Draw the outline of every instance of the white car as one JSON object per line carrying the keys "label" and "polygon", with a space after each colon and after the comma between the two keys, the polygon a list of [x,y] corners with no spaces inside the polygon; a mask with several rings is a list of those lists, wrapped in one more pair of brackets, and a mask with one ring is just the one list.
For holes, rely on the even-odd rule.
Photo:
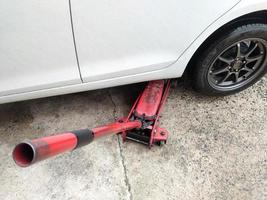
{"label": "white car", "polygon": [[43,1],[33,0],[0,0],[0,103],[30,99],[89,90],[158,79],[164,79],[181,77],[185,73],[191,77],[193,86],[196,90],[209,95],[225,95],[234,93],[246,88],[261,78],[267,70],[267,0],[118,0],[47,0]]}

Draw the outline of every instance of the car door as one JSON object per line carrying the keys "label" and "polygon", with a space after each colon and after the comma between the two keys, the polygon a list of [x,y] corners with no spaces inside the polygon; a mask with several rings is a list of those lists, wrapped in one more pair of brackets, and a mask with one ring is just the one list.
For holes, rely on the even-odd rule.
{"label": "car door", "polygon": [[64,0],[47,0],[43,1],[29,0],[0,0],[0,90],[0,96],[20,93],[74,84],[81,82],[75,54],[71,25],[69,5],[68,1]]}
{"label": "car door", "polygon": [[215,0],[204,0],[202,1],[190,0],[109,0],[71,0],[74,29],[80,67],[83,80],[87,82],[143,73],[164,68],[174,63],[183,52],[209,25],[239,2],[239,0],[227,0],[223,1]]}

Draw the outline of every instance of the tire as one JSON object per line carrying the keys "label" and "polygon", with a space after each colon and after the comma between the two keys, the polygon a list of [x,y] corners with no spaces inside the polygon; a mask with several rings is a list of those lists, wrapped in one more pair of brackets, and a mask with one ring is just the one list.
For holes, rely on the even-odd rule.
{"label": "tire", "polygon": [[197,91],[203,94],[213,96],[222,96],[237,93],[247,88],[257,82],[267,71],[267,24],[248,24],[233,29],[216,38],[200,55],[193,70],[193,88]]}

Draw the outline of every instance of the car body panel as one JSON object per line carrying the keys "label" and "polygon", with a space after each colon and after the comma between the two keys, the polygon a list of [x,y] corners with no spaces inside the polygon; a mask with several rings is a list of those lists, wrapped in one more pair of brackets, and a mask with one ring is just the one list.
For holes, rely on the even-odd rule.
{"label": "car body panel", "polygon": [[74,47],[72,31],[70,21],[69,3],[64,0],[49,0],[43,1],[27,0],[23,1],[17,0],[0,0],[0,58],[1,62],[0,85],[0,96],[4,96],[31,91],[68,85],[81,83]]}
{"label": "car body panel", "polygon": [[71,1],[75,40],[78,54],[79,64],[83,81],[87,82],[103,80],[118,77],[133,75],[162,69],[171,65],[195,39],[207,27],[215,20],[239,2],[241,0],[226,0],[218,6],[218,1],[210,0],[199,1],[191,0],[184,1],[170,0],[165,1],[159,0],[139,0],[135,1],[129,0],[119,0],[115,1],[105,0],[92,1],[84,0]]}
{"label": "car body panel", "polygon": [[48,89],[37,90],[29,92],[15,94],[2,96],[0,98],[0,103],[3,103],[43,97],[84,91],[89,90],[109,87],[139,82],[157,79],[168,78],[174,78],[182,76],[183,73],[192,56],[203,42],[214,32],[222,26],[230,21],[246,14],[254,12],[263,10],[267,10],[267,0],[242,0],[241,2],[228,11],[222,14],[219,18],[214,20],[210,25],[205,28],[202,33],[198,35],[195,39],[182,53],[172,64],[167,67],[162,68],[157,70],[153,70],[148,72],[131,75],[122,76],[113,78],[109,78],[102,80],[98,80],[85,83],[81,83],[59,87],[56,87]]}

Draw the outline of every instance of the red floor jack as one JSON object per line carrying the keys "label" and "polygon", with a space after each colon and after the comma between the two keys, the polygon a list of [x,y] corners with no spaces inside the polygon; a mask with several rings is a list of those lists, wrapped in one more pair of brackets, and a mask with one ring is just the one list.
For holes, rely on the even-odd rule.
{"label": "red floor jack", "polygon": [[111,134],[121,133],[123,141],[130,140],[146,144],[151,148],[154,144],[160,145],[167,142],[168,132],[163,128],[159,127],[159,118],[162,111],[168,95],[171,83],[170,80],[165,81],[163,80],[157,80],[155,81],[150,81],[143,91],[139,96],[133,106],[128,116],[120,119],[116,122],[106,125],[91,129],[92,130],[86,129],[67,132],[56,135],[19,143],[13,150],[13,158],[16,164],[21,167],[26,167],[37,162],[64,152],[73,150],[88,144],[92,142],[94,139]]}

